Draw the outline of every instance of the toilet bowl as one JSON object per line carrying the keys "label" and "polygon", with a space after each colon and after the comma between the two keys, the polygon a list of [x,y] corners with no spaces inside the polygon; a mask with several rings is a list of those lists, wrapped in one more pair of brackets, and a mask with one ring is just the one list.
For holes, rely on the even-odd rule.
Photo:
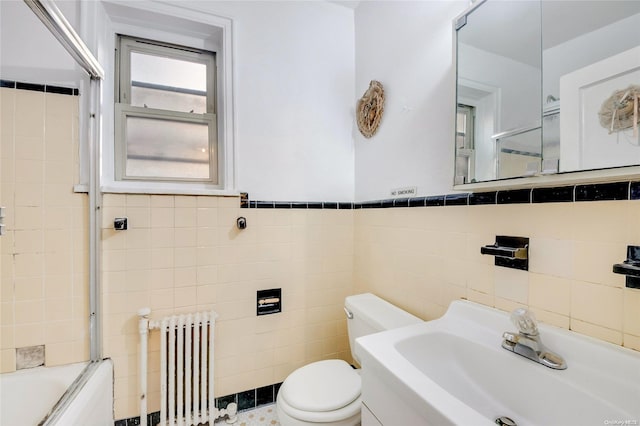
{"label": "toilet bowl", "polygon": [[[280,387],[276,402],[277,415],[282,426],[307,426],[311,425],[352,426],[360,424],[361,400],[361,385],[360,372],[343,360],[332,359],[311,363],[296,370],[289,375]],[[345,298],[345,308],[351,349],[354,360],[359,361],[354,352],[356,338],[377,332],[422,322],[420,319],[369,293],[351,296]]]}
{"label": "toilet bowl", "polygon": [[333,359],[314,362],[298,369],[289,375],[279,390],[277,400],[277,414],[282,425],[305,425],[321,423],[349,426],[358,424],[360,417],[360,394],[361,384],[359,371],[352,368],[349,364],[342,360]]}

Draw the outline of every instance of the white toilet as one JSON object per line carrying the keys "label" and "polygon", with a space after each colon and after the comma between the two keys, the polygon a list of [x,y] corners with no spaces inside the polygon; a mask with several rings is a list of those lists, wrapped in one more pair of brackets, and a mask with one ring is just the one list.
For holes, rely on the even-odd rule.
{"label": "white toilet", "polygon": [[[360,424],[361,402],[361,384],[360,371],[354,369],[344,360],[333,359],[315,362],[302,367],[291,373],[282,384],[277,397],[277,415],[282,426],[324,425],[339,426],[352,426]],[[355,356],[355,338],[382,331],[422,322],[422,320],[410,314],[370,293],[346,297],[345,302],[349,339],[353,357],[359,364],[360,360]]]}

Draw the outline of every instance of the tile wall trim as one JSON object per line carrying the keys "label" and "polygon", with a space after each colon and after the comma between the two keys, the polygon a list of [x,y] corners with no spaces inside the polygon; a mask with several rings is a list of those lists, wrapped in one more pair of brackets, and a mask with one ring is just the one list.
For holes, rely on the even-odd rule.
{"label": "tile wall trim", "polygon": [[269,201],[249,201],[247,193],[242,193],[241,200],[241,208],[313,209],[360,209],[406,207],[472,206],[477,205],[530,204],[568,202],[602,201],[625,200],[640,200],[640,181],[624,181],[620,182],[593,184],[581,184],[569,186],[545,187],[472,193],[457,193],[442,195],[421,197],[388,199],[358,202],[291,202]]}
{"label": "tile wall trim", "polygon": [[75,88],[41,84],[28,83],[24,82],[20,82],[9,80],[0,79],[0,87],[41,92],[75,96],[79,96],[79,89]]}
{"label": "tile wall trim", "polygon": [[[254,389],[243,391],[238,393],[215,398],[215,404],[217,409],[225,409],[229,403],[234,403],[238,404],[238,411],[243,411],[252,409],[260,406],[275,403],[277,395],[282,383],[282,382]],[[140,425],[140,416],[132,417],[131,418],[116,420],[113,426],[136,426]],[[150,426],[157,426],[160,422],[160,411],[147,414],[147,424]]]}

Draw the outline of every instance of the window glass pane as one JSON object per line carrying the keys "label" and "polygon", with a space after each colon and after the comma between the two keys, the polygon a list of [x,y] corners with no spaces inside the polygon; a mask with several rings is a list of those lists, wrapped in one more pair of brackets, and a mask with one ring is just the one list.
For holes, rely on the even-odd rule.
{"label": "window glass pane", "polygon": [[131,105],[136,106],[162,109],[185,112],[206,113],[206,96],[207,84],[206,65],[183,60],[158,56],[135,52],[131,52]]}
{"label": "window glass pane", "polygon": [[[126,117],[126,133],[127,147],[126,176],[131,177],[210,179],[209,163],[210,159],[209,140],[208,134],[209,128],[206,123],[194,123],[171,120],[136,117]],[[214,157],[213,164],[217,163]]]}

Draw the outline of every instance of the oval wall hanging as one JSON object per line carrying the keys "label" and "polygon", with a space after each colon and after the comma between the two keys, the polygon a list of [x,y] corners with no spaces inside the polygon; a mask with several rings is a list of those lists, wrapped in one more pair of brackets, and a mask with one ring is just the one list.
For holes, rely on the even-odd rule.
{"label": "oval wall hanging", "polygon": [[603,102],[599,115],[601,125],[608,130],[610,134],[616,132],[629,128],[633,128],[634,137],[638,135],[638,125],[640,121],[640,86],[636,85],[632,85],[624,89],[615,91],[608,99]]}
{"label": "oval wall hanging", "polygon": [[357,103],[356,112],[356,116],[358,128],[362,135],[369,139],[377,132],[384,110],[384,90],[382,84],[376,80],[372,80],[367,90],[362,97]]}

